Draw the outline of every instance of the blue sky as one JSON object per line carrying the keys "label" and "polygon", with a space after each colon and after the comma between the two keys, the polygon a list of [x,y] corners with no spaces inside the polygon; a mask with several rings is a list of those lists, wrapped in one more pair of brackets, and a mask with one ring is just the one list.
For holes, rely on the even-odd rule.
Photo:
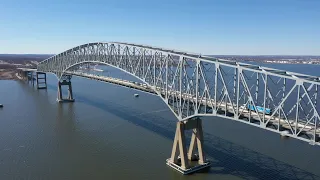
{"label": "blue sky", "polygon": [[320,55],[320,0],[193,0],[111,0],[103,0],[99,1],[89,0],[56,0],[51,2],[44,0],[0,0],[0,53],[44,53],[55,54],[84,43],[102,41],[118,41],[145,44],[205,54],[210,54],[273,55]]}

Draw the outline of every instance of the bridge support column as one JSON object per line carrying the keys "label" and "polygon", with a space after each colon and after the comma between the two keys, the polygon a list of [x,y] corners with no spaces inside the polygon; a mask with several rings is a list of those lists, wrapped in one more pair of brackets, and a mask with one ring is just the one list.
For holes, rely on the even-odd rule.
{"label": "bridge support column", "polygon": [[31,74],[32,84],[34,87],[34,80],[35,82],[34,74],[32,71]]}
{"label": "bridge support column", "polygon": [[[199,117],[195,119],[191,119],[187,121],[182,122],[178,122],[177,124],[174,141],[171,156],[167,161],[167,165],[168,165],[183,174],[189,174],[201,170],[210,166],[210,162],[206,161],[203,149],[203,140],[202,121]],[[192,135],[190,145],[187,153],[185,138],[185,130],[192,130]],[[198,153],[196,155],[194,152],[197,146]],[[197,162],[191,162],[193,161],[199,161]]]}
{"label": "bridge support column", "polygon": [[33,72],[29,71],[27,71],[26,73],[26,77],[29,84],[30,80],[32,84],[33,82]]}
{"label": "bridge support column", "polygon": [[38,89],[47,89],[46,73],[40,72],[36,72],[37,90]]}
{"label": "bridge support column", "polygon": [[28,72],[25,72],[25,80],[29,82]]}
{"label": "bridge support column", "polygon": [[[60,102],[74,102],[73,93],[72,91],[71,76],[69,77],[68,78],[58,82],[58,96],[57,101]],[[64,97],[63,99],[62,90],[62,86],[68,86],[68,97],[65,99]]]}

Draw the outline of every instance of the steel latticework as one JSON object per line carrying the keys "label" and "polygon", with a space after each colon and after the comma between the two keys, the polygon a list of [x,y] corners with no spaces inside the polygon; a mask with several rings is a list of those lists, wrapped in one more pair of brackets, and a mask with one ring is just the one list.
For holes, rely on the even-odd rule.
{"label": "steel latticework", "polygon": [[112,42],[108,43],[90,43],[73,48],[43,61],[38,66],[38,71],[54,73],[61,80],[67,71],[72,71],[76,65],[93,62],[105,64],[119,69],[141,80],[157,93],[167,105],[180,122],[194,117],[205,116],[217,116],[242,122],[279,133],[285,133],[289,136],[315,144],[320,145],[319,111],[320,107],[318,102],[320,78],[307,75],[242,63],[178,51],[136,44]]}

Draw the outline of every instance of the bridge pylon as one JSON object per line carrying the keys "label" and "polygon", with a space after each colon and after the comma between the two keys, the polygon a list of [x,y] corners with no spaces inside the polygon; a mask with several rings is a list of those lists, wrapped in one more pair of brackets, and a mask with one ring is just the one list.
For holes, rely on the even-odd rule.
{"label": "bridge pylon", "polygon": [[[38,89],[47,89],[47,84],[46,73],[40,72],[36,72],[37,90]],[[33,84],[34,86],[34,81]]]}
{"label": "bridge pylon", "polygon": [[[71,79],[71,75],[65,75],[61,78],[62,79],[58,81],[58,94],[57,101],[60,102],[74,102],[73,94],[72,89]],[[63,98],[62,90],[62,86],[68,86],[68,96],[67,98]]]}
{"label": "bridge pylon", "polygon": [[[199,117],[194,119],[192,119],[185,121],[181,121],[177,122],[177,124],[173,146],[171,156],[167,161],[167,165],[178,171],[183,174],[188,174],[205,169],[210,166],[210,162],[206,160],[205,155],[203,149],[203,140],[202,121]],[[192,130],[192,135],[190,144],[187,152],[186,146],[185,131],[188,130]],[[198,152],[194,153],[197,148]]]}

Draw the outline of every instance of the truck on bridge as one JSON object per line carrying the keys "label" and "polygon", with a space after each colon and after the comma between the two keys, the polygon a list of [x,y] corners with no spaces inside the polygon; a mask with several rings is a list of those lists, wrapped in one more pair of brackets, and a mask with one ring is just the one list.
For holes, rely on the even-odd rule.
{"label": "truck on bridge", "polygon": [[257,110],[257,112],[261,113],[265,113],[267,115],[271,115],[272,111],[270,108],[265,108],[260,106],[256,106],[248,104],[247,107],[247,109],[253,111]]}

